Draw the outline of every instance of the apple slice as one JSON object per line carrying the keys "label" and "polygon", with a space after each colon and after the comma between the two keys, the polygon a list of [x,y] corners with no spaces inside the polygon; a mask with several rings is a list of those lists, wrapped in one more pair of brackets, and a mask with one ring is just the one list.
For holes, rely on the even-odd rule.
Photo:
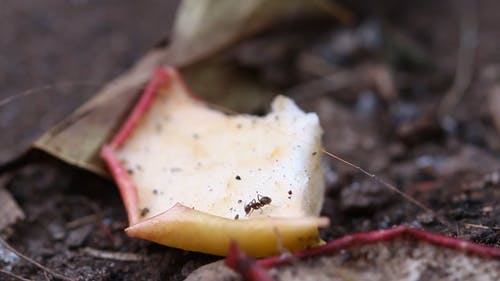
{"label": "apple slice", "polygon": [[192,95],[176,70],[159,68],[135,108],[111,143],[102,149],[102,154],[118,185],[127,211],[130,227],[126,229],[128,235],[150,240],[169,246],[212,254],[225,255],[232,240],[237,241],[246,252],[253,256],[264,256],[278,253],[283,250],[297,250],[317,245],[319,241],[317,228],[329,224],[327,219],[318,217],[323,202],[324,184],[322,169],[320,163],[322,131],[316,114],[303,112],[288,98],[279,95],[273,102],[271,113],[262,117],[247,115],[230,115],[214,110]]}

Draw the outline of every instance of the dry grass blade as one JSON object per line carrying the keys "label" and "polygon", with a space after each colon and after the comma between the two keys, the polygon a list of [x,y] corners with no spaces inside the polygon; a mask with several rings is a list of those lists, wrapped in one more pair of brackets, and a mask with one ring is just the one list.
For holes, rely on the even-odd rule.
{"label": "dry grass blade", "polygon": [[492,226],[492,227],[480,224],[466,223],[463,225],[467,228],[475,228],[491,230],[500,230],[500,226]]}
{"label": "dry grass blade", "polygon": [[51,269],[44,266],[27,256],[21,253],[15,249],[3,239],[1,237],[0,239],[0,243],[8,250],[12,252],[29,263],[48,273],[53,276],[59,279],[69,281],[74,281],[74,279],[65,276],[59,273],[54,271]]}
{"label": "dry grass blade", "polygon": [[356,165],[337,156],[336,155],[325,150],[322,150],[324,154],[345,164],[355,169],[364,174],[370,178],[377,183],[383,186],[388,188],[423,210],[431,214],[437,218],[442,224],[446,226],[450,229],[454,229],[451,223],[449,223],[446,219],[439,215],[431,209],[412,197],[400,190],[396,187],[364,169]]}
{"label": "dry grass blade", "polygon": [[473,77],[478,43],[478,15],[477,2],[473,0],[462,0],[459,6],[462,14],[460,18],[460,40],[458,52],[458,61],[454,81],[441,103],[439,109],[441,116],[446,116],[458,104],[469,87]]}
{"label": "dry grass blade", "polygon": [[27,281],[31,281],[31,279],[28,279],[23,277],[10,272],[2,269],[0,269],[0,273],[8,276],[16,280]]}
{"label": "dry grass blade", "polygon": [[98,220],[100,216],[97,214],[91,214],[74,220],[67,223],[66,222],[66,227],[70,229],[73,229],[86,224],[94,223]]}
{"label": "dry grass blade", "polygon": [[61,87],[85,86],[96,87],[101,85],[102,83],[81,81],[77,82],[62,82],[53,84],[49,84],[38,87],[32,88],[17,94],[12,95],[0,100],[0,108],[18,99],[30,96],[35,94],[39,94],[40,92],[44,92],[55,89]]}
{"label": "dry grass blade", "polygon": [[355,21],[355,17],[352,12],[336,1],[314,0],[312,2],[327,13],[336,18],[343,24],[351,24]]}

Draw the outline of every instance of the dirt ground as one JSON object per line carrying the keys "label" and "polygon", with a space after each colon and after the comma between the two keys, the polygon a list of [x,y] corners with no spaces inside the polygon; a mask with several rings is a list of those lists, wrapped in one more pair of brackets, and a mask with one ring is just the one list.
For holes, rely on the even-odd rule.
{"label": "dirt ground", "polygon": [[[304,109],[317,112],[325,132],[324,142],[326,149],[372,172],[398,187],[434,211],[426,211],[353,169],[333,159],[325,158],[328,188],[322,214],[331,218],[331,227],[322,231],[322,237],[326,240],[354,232],[372,230],[405,224],[494,246],[500,247],[500,115],[500,102],[494,103],[496,96],[500,95],[500,22],[496,14],[500,4],[492,0],[460,5],[453,1],[419,1],[412,3],[397,1],[381,1],[367,6],[363,1],[345,1],[356,16],[356,24],[341,27],[336,21],[299,23],[300,28],[278,28],[240,44],[227,54],[228,59],[258,76],[263,83],[296,99]],[[172,1],[46,1],[42,2],[0,0],[0,98],[43,85],[65,81],[93,82],[85,86],[76,84],[53,87],[49,93],[0,107],[0,124],[4,149],[0,155],[0,163],[6,163],[21,151],[37,135],[91,96],[99,86],[128,68],[150,48],[167,36],[176,4]],[[126,216],[117,190],[112,182],[67,165],[40,153],[36,153],[19,165],[3,166],[3,178],[7,189],[19,204],[27,218],[2,232],[13,247],[44,265],[76,280],[182,280],[197,267],[220,258],[165,247],[125,236]],[[0,268],[33,280],[45,280],[51,278],[26,262],[13,258],[0,245]],[[449,92],[464,92],[452,109],[441,108],[440,103]],[[473,44],[461,51],[460,36],[466,36]],[[455,82],[457,70],[464,75]]]}

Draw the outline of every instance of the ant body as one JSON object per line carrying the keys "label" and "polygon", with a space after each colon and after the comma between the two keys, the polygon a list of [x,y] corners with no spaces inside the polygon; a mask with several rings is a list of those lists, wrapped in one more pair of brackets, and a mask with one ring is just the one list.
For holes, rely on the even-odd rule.
{"label": "ant body", "polygon": [[257,201],[256,199],[253,199],[252,201],[245,205],[244,209],[247,216],[248,215],[254,210],[257,210],[262,208],[262,207],[271,203],[272,201],[270,197],[266,196],[261,196],[260,193],[257,197]]}

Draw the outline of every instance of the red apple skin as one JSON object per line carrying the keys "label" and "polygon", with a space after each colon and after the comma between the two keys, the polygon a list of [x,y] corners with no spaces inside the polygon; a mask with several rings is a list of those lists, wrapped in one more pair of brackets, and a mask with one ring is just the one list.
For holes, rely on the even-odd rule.
{"label": "red apple skin", "polygon": [[159,67],[155,71],[154,75],[147,85],[139,100],[121,127],[108,145],[103,146],[101,150],[101,155],[108,167],[113,177],[116,181],[127,213],[129,224],[133,225],[139,222],[140,218],[140,214],[137,190],[135,185],[124,168],[117,156],[116,151],[126,140],[133,131],[139,122],[142,116],[147,112],[154,100],[156,93],[163,87],[167,86],[170,81],[175,81],[181,85],[187,93],[197,98],[186,85],[182,77],[175,68],[170,67],[168,68]]}

